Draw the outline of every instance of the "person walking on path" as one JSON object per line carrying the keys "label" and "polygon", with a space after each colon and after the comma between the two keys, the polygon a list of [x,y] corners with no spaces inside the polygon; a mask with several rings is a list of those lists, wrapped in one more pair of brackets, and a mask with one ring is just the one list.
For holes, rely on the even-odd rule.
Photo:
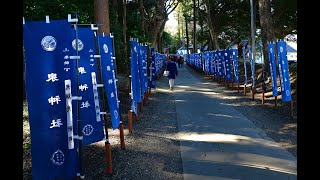
{"label": "person walking on path", "polygon": [[175,79],[177,75],[178,77],[178,72],[176,63],[171,60],[173,59],[169,58],[169,60],[167,64],[167,68],[165,68],[169,71],[169,75],[167,76],[169,80],[169,84],[170,90],[173,90]]}
{"label": "person walking on path", "polygon": [[179,68],[181,68],[183,63],[183,57],[181,56],[179,56],[178,63]]}

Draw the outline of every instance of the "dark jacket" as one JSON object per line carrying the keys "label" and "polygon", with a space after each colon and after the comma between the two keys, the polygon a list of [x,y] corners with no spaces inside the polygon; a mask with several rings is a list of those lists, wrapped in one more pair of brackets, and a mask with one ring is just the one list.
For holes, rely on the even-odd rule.
{"label": "dark jacket", "polygon": [[175,62],[171,61],[169,63],[168,61],[167,68],[167,69],[169,72],[168,78],[171,79],[175,79],[175,78],[178,74],[177,66]]}

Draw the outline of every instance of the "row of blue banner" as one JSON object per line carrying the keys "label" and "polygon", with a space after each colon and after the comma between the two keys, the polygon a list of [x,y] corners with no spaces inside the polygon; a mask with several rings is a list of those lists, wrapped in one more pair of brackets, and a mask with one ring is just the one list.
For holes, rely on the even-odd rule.
{"label": "row of blue banner", "polygon": [[[190,66],[196,69],[215,76],[220,78],[223,77],[226,81],[238,83],[239,81],[238,55],[238,51],[237,47],[232,49],[219,50],[213,51],[209,51],[202,53],[190,54],[187,62]],[[282,101],[287,102],[291,101],[291,96],[290,77],[287,58],[286,43],[282,40],[277,42],[278,67],[279,71],[282,97]],[[277,84],[276,62],[275,61],[276,51],[274,47],[274,43],[269,43],[268,47],[269,60],[271,76],[273,97],[278,95]],[[244,68],[244,84],[248,86],[247,65],[247,58],[250,64],[251,72],[251,81],[254,88],[255,86],[254,63],[252,57],[251,47],[248,44],[247,49],[244,46],[242,49],[242,56]],[[267,85],[263,84],[264,91],[266,91],[266,86]],[[260,49],[262,55],[262,45]],[[263,81],[265,80],[263,75]]]}
{"label": "row of blue banner", "polygon": [[194,68],[209,74],[219,77],[224,77],[227,81],[231,82],[233,79],[234,83],[239,81],[238,72],[238,50],[236,49],[227,49],[225,50],[209,51],[202,53],[190,54],[190,56],[188,60],[187,58],[187,63]]}
{"label": "row of blue banner", "polygon": [[[80,28],[67,20],[51,20],[49,21],[25,22],[23,26],[24,44],[24,50],[26,73],[26,93],[28,105],[31,138],[32,168],[32,179],[37,180],[54,179],[58,178],[69,179],[76,177],[79,172],[79,156],[77,150],[79,147],[78,139],[82,136],[82,145],[86,145],[103,140],[104,136],[103,122],[100,117],[102,109],[100,105],[104,103],[100,101],[98,88],[104,87],[110,113],[112,126],[115,129],[119,127],[120,121],[119,103],[117,89],[117,81],[115,73],[115,58],[113,53],[112,36],[107,36],[97,35],[94,29],[86,27]],[[101,61],[101,76],[104,82],[99,82],[99,74],[97,60],[99,57]]]}

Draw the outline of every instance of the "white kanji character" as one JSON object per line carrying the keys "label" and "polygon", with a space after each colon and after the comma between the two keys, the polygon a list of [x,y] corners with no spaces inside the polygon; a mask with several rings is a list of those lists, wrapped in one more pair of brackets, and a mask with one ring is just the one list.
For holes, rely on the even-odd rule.
{"label": "white kanji character", "polygon": [[64,61],[64,65],[69,65],[69,61]]}
{"label": "white kanji character", "polygon": [[80,74],[83,74],[87,72],[85,70],[84,67],[79,67],[78,70]]}
{"label": "white kanji character", "polygon": [[88,88],[87,84],[82,85],[82,83],[79,87],[79,88],[81,91],[85,90],[89,89]]}
{"label": "white kanji character", "polygon": [[60,80],[58,79],[57,78],[57,74],[55,73],[52,73],[48,74],[48,79],[46,80],[47,82],[51,81],[54,82]]}
{"label": "white kanji character", "polygon": [[70,68],[64,68],[64,70],[68,72]]}
{"label": "white kanji character", "polygon": [[90,61],[94,61],[94,59],[90,59]]}
{"label": "white kanji character", "polygon": [[112,91],[111,96],[112,99],[114,97],[114,93]]}
{"label": "white kanji character", "polygon": [[81,105],[80,109],[81,108],[88,108],[90,105],[88,101],[84,102],[82,102]]}
{"label": "white kanji character", "polygon": [[59,101],[61,101],[59,95],[54,97],[52,95],[48,100],[48,102],[52,105],[55,103],[59,104]]}
{"label": "white kanji character", "polygon": [[110,66],[107,66],[107,71],[111,71],[111,70]]}
{"label": "white kanji character", "polygon": [[94,66],[94,64],[89,64],[92,66]]}
{"label": "white kanji character", "polygon": [[50,128],[59,127],[62,125],[63,125],[61,121],[61,119],[55,119],[57,120],[53,119],[51,123],[51,124]]}
{"label": "white kanji character", "polygon": [[108,81],[109,84],[112,84],[113,82],[112,78],[111,80],[110,78]]}

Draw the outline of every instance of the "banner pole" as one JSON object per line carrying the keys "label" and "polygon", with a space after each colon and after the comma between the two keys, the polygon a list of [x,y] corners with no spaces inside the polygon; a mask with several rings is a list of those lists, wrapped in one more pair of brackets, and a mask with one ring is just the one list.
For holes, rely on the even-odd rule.
{"label": "banner pole", "polygon": [[[124,129],[122,120],[121,116],[120,105],[119,106],[119,112],[120,122],[119,126],[120,136],[120,146],[122,150],[125,150],[124,132]],[[113,33],[110,33],[110,36],[112,40],[113,48],[112,47],[114,59],[115,73],[116,80],[118,83],[117,74],[117,67],[116,58],[114,41],[114,37]],[[121,104],[120,103],[120,102],[119,98],[117,103]]]}
{"label": "banner pole", "polygon": [[[82,141],[83,133],[82,135],[81,124],[80,108],[80,104],[78,100],[77,103],[77,114],[78,120],[77,118],[78,126],[78,132],[79,137],[78,141],[79,143],[78,147],[79,161],[79,169],[80,173],[78,175],[78,179],[84,180],[85,178],[84,173],[83,162],[83,156]],[[77,81],[76,96],[80,95],[79,94],[79,88],[78,88],[80,83],[79,76],[78,63],[79,59],[77,57],[76,62],[76,77]],[[75,25],[76,43],[76,56],[80,55],[79,54],[78,45],[78,23],[76,20]],[[75,14],[76,15],[76,19],[78,18],[78,14],[76,12]]]}
{"label": "banner pole", "polygon": [[[104,119],[105,138],[105,150],[106,168],[106,173],[110,175],[112,174],[112,159],[111,150],[108,133],[107,113],[109,110],[107,107],[106,102],[107,104],[107,97],[105,96],[106,92],[105,87],[104,85],[99,91],[102,101],[101,106],[103,110],[103,112],[105,112],[102,117],[103,121]],[[98,72],[98,79],[99,83],[103,84],[104,81],[103,80],[101,62],[101,56],[97,58]],[[97,50],[99,55],[100,55],[99,40],[99,36],[97,35],[96,41],[97,39],[96,47],[97,45],[96,52]]]}
{"label": "banner pole", "polygon": [[[131,69],[131,57],[129,57],[128,69],[129,73],[129,81],[128,88],[129,96],[128,101],[129,105],[128,118],[128,127],[129,133],[133,134],[132,133],[132,128],[133,130],[132,126],[133,114],[132,106],[133,100],[132,102],[133,97],[132,86],[131,87],[132,82]],[[131,44],[132,39],[130,36],[130,46]]]}
{"label": "banner pole", "polygon": [[277,108],[277,96],[275,96],[275,108]]}
{"label": "banner pole", "polygon": [[294,105],[292,99],[291,101],[291,109],[290,107],[291,111],[291,116],[294,117]]}

